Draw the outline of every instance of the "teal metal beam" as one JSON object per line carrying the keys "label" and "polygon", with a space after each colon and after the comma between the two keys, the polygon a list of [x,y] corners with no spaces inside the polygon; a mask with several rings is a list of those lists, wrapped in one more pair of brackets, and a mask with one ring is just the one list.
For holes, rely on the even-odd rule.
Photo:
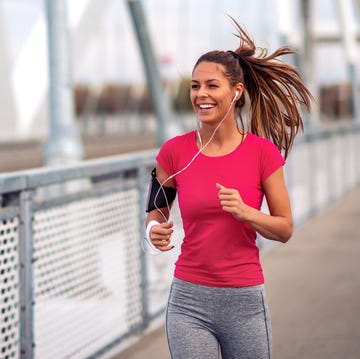
{"label": "teal metal beam", "polygon": [[164,90],[162,83],[158,64],[156,60],[147,26],[144,12],[141,1],[137,0],[128,0],[127,2],[140,50],[150,96],[153,104],[157,122],[157,142],[159,146],[167,139],[172,136],[179,133],[179,128],[174,121],[169,98]]}

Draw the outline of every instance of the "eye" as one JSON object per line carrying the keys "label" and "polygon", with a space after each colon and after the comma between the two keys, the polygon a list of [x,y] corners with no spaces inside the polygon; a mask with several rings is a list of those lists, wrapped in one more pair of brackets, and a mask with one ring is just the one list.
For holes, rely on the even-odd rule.
{"label": "eye", "polygon": [[210,84],[209,87],[212,88],[216,88],[219,87],[215,84]]}
{"label": "eye", "polygon": [[191,85],[191,89],[194,90],[198,89],[199,87],[199,85],[194,83],[192,84]]}

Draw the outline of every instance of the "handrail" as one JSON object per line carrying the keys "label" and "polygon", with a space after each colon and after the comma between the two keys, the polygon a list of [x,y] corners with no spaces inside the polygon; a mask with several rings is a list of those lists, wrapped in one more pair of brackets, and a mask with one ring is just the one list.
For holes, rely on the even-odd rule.
{"label": "handrail", "polygon": [[20,191],[26,189],[31,189],[39,187],[46,186],[72,180],[80,179],[105,175],[109,173],[118,172],[131,169],[140,166],[148,166],[154,163],[154,158],[157,150],[143,151],[106,157],[78,162],[60,166],[48,167],[44,167],[33,169],[0,174],[0,194]]}
{"label": "handrail", "polygon": [[[153,164],[157,149],[148,150],[99,158],[58,166],[46,167],[0,174],[0,194],[10,192],[14,192],[29,188],[33,188],[50,185],[72,180],[104,175],[108,173],[126,170],[143,165],[145,166]],[[320,138],[326,138],[336,134],[344,134],[356,131],[360,131],[360,123],[355,122],[324,128],[311,127],[296,139],[295,146],[305,142],[313,141]]]}

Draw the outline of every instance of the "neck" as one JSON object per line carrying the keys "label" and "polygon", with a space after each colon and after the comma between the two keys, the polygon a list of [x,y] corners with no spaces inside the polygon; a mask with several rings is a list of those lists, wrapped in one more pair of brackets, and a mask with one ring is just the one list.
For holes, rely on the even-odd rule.
{"label": "neck", "polygon": [[214,156],[223,155],[233,151],[237,147],[242,143],[246,135],[245,132],[239,129],[235,126],[236,127],[227,130],[223,129],[221,131],[214,133],[212,128],[212,134],[208,129],[204,128],[197,131],[198,140],[197,142],[199,150],[206,155],[210,156]]}
{"label": "neck", "polygon": [[198,137],[200,136],[203,143],[208,141],[212,138],[211,142],[214,143],[221,144],[229,141],[230,140],[239,136],[239,134],[243,135],[243,131],[238,128],[234,122],[232,122],[231,125],[227,125],[227,123],[223,123],[217,130],[215,126],[205,125],[200,129],[198,131]]}

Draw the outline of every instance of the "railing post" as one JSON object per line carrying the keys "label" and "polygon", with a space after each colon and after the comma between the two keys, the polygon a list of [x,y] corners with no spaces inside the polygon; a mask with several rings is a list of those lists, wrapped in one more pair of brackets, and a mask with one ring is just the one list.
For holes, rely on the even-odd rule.
{"label": "railing post", "polygon": [[336,0],[335,3],[341,39],[344,51],[343,51],[346,63],[347,71],[347,79],[351,87],[351,94],[352,104],[351,102],[352,111],[355,121],[360,121],[360,105],[358,85],[359,81],[357,66],[359,60],[355,26],[354,20],[359,14],[355,5],[353,9],[356,15],[352,17],[350,12],[347,9],[344,1]]}
{"label": "railing post", "polygon": [[148,276],[147,253],[143,249],[141,243],[142,239],[145,237],[146,233],[145,223],[146,217],[145,206],[146,208],[146,196],[149,176],[149,172],[146,166],[140,166],[138,172],[139,203],[140,215],[139,214],[140,241],[139,245],[141,246],[141,281],[142,321],[142,325],[145,329],[148,325],[150,320],[149,309],[149,299],[148,280]]}
{"label": "railing post", "polygon": [[33,206],[34,190],[26,190],[21,192],[20,193],[20,222],[19,245],[20,267],[20,351],[20,359],[34,359],[34,321],[33,310],[34,300],[33,255]]}

